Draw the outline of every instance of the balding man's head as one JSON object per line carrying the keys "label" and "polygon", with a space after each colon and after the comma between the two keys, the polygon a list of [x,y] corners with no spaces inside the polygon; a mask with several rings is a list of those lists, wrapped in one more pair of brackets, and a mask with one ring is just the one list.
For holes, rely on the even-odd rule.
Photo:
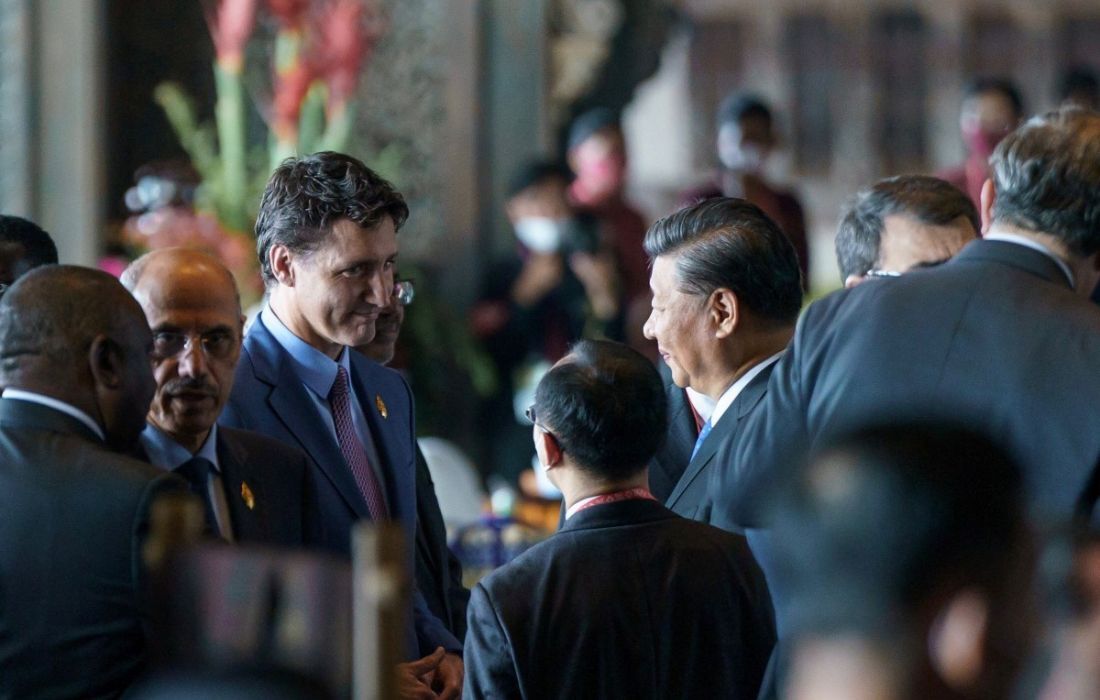
{"label": "balding man's head", "polygon": [[154,372],[157,388],[147,419],[193,453],[201,447],[229,397],[242,341],[243,321],[237,289],[232,276],[220,261],[205,253],[190,249],[175,248],[155,251],[138,259],[123,273],[122,280],[141,305],[154,337]]}
{"label": "balding man's head", "polygon": [[6,387],[20,388],[57,398],[86,412],[103,427],[110,443],[118,447],[128,447],[140,432],[145,411],[153,394],[148,359],[152,339],[138,304],[114,278],[104,272],[73,266],[49,266],[32,270],[14,284],[0,302],[0,382]]}

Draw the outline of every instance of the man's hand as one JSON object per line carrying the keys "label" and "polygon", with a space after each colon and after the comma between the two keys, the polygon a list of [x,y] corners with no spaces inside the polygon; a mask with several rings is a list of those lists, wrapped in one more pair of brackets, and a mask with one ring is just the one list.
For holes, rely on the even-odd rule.
{"label": "man's hand", "polygon": [[533,254],[527,259],[519,276],[512,288],[512,298],[515,303],[522,307],[528,308],[534,306],[561,283],[564,270],[564,265],[560,256],[554,252],[546,254]]}
{"label": "man's hand", "polygon": [[459,698],[462,692],[464,675],[464,665],[460,655],[448,652],[437,666],[432,687],[441,700],[453,700]]}
{"label": "man's hand", "polygon": [[431,654],[417,661],[398,664],[396,668],[398,679],[398,691],[401,698],[408,700],[434,700],[439,696],[432,690],[433,678],[447,654],[443,648],[439,647]]}

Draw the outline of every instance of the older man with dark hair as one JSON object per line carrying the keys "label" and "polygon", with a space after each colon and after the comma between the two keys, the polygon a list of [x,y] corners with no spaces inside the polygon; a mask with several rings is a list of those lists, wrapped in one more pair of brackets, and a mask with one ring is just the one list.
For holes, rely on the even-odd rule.
{"label": "older man with dark hair", "polygon": [[981,434],[947,424],[917,422],[866,426],[831,441],[787,487],[777,507],[774,537],[777,566],[791,595],[792,663],[783,697],[799,700],[842,698],[1002,698],[1012,696],[1013,683],[1026,659],[1035,618],[1032,606],[1034,553],[1025,514],[1024,483],[1018,466],[998,447]]}
{"label": "older man with dark hair", "polygon": [[911,269],[939,264],[951,258],[967,243],[976,238],[981,227],[977,208],[963,192],[946,181],[929,176],[904,175],[883,179],[857,195],[840,223],[835,242],[837,261],[845,287],[852,287],[868,278],[895,277]]}
{"label": "older man with dark hair", "polygon": [[11,287],[0,303],[0,380],[6,388],[0,401],[0,689],[0,697],[118,697],[143,672],[147,657],[146,611],[143,607],[142,542],[147,531],[150,505],[159,494],[184,485],[180,480],[121,454],[137,441],[155,387],[148,360],[153,342],[140,307],[113,277],[102,272],[70,266],[49,266],[27,273]]}
{"label": "older man with dark hair", "polygon": [[[736,198],[713,198],[679,211],[655,223],[646,235],[645,248],[651,259],[652,312],[644,327],[646,336],[657,341],[659,353],[670,370],[673,386],[668,387],[672,422],[668,440],[656,458],[651,481],[666,494],[666,505],[677,513],[704,522],[712,522],[713,499],[725,495],[708,491],[713,472],[726,466],[718,454],[738,439],[745,419],[764,396],[772,368],[792,336],[802,297],[799,264],[793,246],[776,225],[755,205]],[[690,406],[682,391],[689,388],[696,392],[698,407]]]}
{"label": "older man with dark hair", "polygon": [[1001,441],[1025,472],[1026,497],[1037,515],[1058,520],[1091,513],[1097,497],[1097,466],[1100,461],[1100,431],[1096,430],[1095,399],[1099,395],[1100,311],[1086,299],[1100,277],[1100,114],[1068,109],[1033,119],[1001,142],[992,158],[993,176],[982,188],[982,214],[986,234],[943,265],[906,274],[888,284],[865,284],[835,293],[811,306],[804,314],[788,354],[776,366],[765,402],[747,429],[721,487],[730,497],[722,503],[721,521],[748,527],[762,522],[759,504],[769,485],[781,482],[802,451],[836,430],[877,418],[920,416],[948,418],[981,428]]}
{"label": "older man with dark hair", "polygon": [[742,538],[675,515],[656,501],[647,489],[646,465],[661,441],[665,425],[662,382],[649,361],[633,349],[608,341],[581,341],[541,379],[529,412],[536,451],[550,478],[563,492],[567,509],[565,524],[557,534],[486,577],[475,587],[470,601],[467,652],[466,698],[755,698],[775,634],[763,580]]}
{"label": "older man with dark hair", "polygon": [[[315,475],[324,544],[348,554],[352,525],[361,520],[399,522],[404,528],[410,570],[415,529],[415,437],[411,390],[400,375],[351,350],[372,340],[381,309],[389,303],[394,289],[393,269],[398,250],[396,232],[409,215],[406,203],[392,185],[356,159],[343,154],[324,152],[285,161],[271,176],[262,198],[256,225],[257,247],[269,301],[246,336],[230,399],[219,422],[229,426],[254,430],[303,450],[311,460]],[[421,698],[436,689],[444,697],[455,697],[462,686],[461,644],[428,609],[418,593],[409,616],[416,629],[408,629],[408,658],[421,660],[401,666],[403,694]],[[420,679],[432,679],[431,688]]]}

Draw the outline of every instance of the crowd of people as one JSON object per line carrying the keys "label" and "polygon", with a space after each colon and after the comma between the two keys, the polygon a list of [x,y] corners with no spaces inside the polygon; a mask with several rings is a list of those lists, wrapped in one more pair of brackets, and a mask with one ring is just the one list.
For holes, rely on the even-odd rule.
{"label": "crowd of people", "polygon": [[[1093,527],[1100,490],[1100,432],[1093,406],[1100,393],[1100,309],[1090,297],[1100,282],[1100,113],[1069,106],[1025,121],[1019,100],[1004,99],[1003,119],[975,123],[970,155],[957,180],[899,174],[857,193],[835,236],[843,288],[802,309],[808,267],[802,211],[793,195],[766,180],[760,167],[775,141],[771,113],[761,101],[740,96],[723,104],[719,120],[720,170],[713,185],[647,228],[622,197],[625,152],[615,116],[602,110],[581,118],[569,138],[569,166],[536,162],[518,174],[506,207],[521,253],[493,267],[470,321],[509,380],[482,413],[480,428],[526,453],[562,497],[561,525],[555,534],[466,588],[446,534],[428,465],[417,443],[410,385],[390,367],[412,286],[396,274],[400,231],[410,212],[401,194],[360,160],[332,151],[288,159],[273,172],[262,196],[255,230],[266,303],[247,331],[235,281],[220,259],[195,249],[164,248],[135,259],[120,276],[60,263],[48,234],[24,219],[0,217],[0,679],[0,697],[142,697],[144,681],[172,669],[172,659],[152,657],[147,537],[157,501],[191,496],[206,545],[232,550],[258,546],[349,558],[356,523],[398,523],[413,584],[401,634],[396,691],[404,698],[993,698],[1095,698],[1100,692],[1100,581]],[[1004,94],[1003,83],[981,83],[968,100]]]}

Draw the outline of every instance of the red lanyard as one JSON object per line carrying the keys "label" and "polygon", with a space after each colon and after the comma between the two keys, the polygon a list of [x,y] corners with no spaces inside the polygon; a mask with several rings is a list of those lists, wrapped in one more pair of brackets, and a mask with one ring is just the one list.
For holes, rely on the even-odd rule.
{"label": "red lanyard", "polygon": [[629,500],[657,500],[646,487],[637,487],[621,491],[598,495],[586,501],[575,510],[571,515],[575,515],[580,512],[589,508],[599,505]]}

